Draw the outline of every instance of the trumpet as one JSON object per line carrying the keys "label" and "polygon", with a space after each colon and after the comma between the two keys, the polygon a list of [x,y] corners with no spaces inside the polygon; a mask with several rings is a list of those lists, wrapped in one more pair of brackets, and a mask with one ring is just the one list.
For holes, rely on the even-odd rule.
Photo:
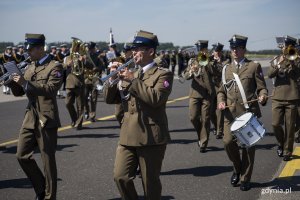
{"label": "trumpet", "polygon": [[134,60],[133,58],[129,60],[125,63],[120,66],[114,71],[112,72],[108,75],[102,78],[99,78],[99,82],[102,84],[108,80],[110,78],[114,76],[124,69],[131,64]]}
{"label": "trumpet", "polygon": [[[26,68],[28,64],[28,62],[26,61],[30,60],[30,56],[28,56],[25,60],[18,64],[17,65],[17,66],[20,70],[23,75],[24,73],[27,68]],[[10,75],[12,75],[8,72],[7,72],[1,76],[0,79],[0,87],[5,84],[5,83],[9,78]],[[13,62],[15,63],[15,61],[10,61]]]}

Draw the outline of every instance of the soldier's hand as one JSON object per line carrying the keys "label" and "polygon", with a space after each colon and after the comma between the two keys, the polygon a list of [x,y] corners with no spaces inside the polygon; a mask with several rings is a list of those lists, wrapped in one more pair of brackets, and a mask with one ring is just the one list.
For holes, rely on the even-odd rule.
{"label": "soldier's hand", "polygon": [[260,97],[259,95],[258,102],[263,105],[265,104],[267,100],[267,96],[263,95],[261,95]]}
{"label": "soldier's hand", "polygon": [[[111,73],[117,70],[117,68],[121,65],[123,64],[119,62],[111,62],[109,65],[110,71]],[[111,77],[110,78],[111,81],[116,79],[118,76],[118,74],[115,75]]]}
{"label": "soldier's hand", "polygon": [[12,80],[16,82],[17,83],[22,86],[23,85],[27,82],[26,81],[23,76],[22,76],[18,74],[15,73],[11,75]]}
{"label": "soldier's hand", "polygon": [[218,109],[221,110],[223,110],[227,107],[226,106],[225,102],[220,102],[218,105]]}
{"label": "soldier's hand", "polygon": [[124,78],[125,80],[132,81],[134,78],[134,72],[129,70],[127,67],[126,67],[124,71],[120,72],[123,74],[121,74]]}

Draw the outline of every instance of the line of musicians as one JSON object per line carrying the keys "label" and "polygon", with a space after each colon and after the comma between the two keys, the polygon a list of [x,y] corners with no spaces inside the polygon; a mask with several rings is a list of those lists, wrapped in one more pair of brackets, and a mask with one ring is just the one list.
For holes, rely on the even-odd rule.
{"label": "line of musicians", "polygon": [[[63,68],[68,71],[66,81],[66,106],[70,114],[72,124],[77,130],[81,130],[85,109],[88,113],[91,121],[95,121],[95,113],[97,98],[95,84],[98,80],[101,70],[99,56],[95,51],[95,43],[91,43],[87,46],[77,38],[73,38],[70,54],[63,57],[55,58],[56,53],[47,55],[41,47],[45,44],[45,36],[40,34],[26,34],[27,48],[33,61],[24,77],[17,75],[13,75],[13,81],[20,85],[8,85],[13,88],[14,95],[26,94],[30,95],[28,108],[20,134],[20,138],[18,146],[18,159],[22,167],[33,183],[38,199],[55,199],[56,193],[56,178],[55,149],[59,122],[57,104],[54,98],[62,83]],[[161,192],[161,186],[159,175],[169,136],[165,111],[165,105],[172,88],[173,76],[163,58],[154,59],[158,43],[157,36],[152,33],[144,31],[138,31],[130,47],[123,47],[129,54],[127,60],[133,56],[135,64],[140,66],[137,71],[131,71],[127,68],[119,72],[123,77],[121,84],[113,84],[113,77],[109,78],[109,83],[105,85],[105,99],[107,103],[116,103],[121,105],[120,117],[121,131],[121,136],[117,151],[114,177],[123,199],[129,197],[138,198],[132,182],[138,165],[141,169],[145,194],[150,199],[160,198]],[[223,138],[226,153],[233,164],[234,171],[230,179],[231,184],[236,187],[241,180],[240,188],[243,192],[249,190],[255,155],[255,146],[247,148],[241,147],[242,155],[238,143],[230,130],[230,126],[236,117],[248,111],[254,113],[257,117],[261,117],[259,104],[266,105],[268,98],[268,92],[260,64],[245,57],[247,37],[239,35],[235,35],[229,40],[232,60],[226,59],[222,54],[223,46],[220,42],[213,45],[213,55],[208,54],[208,40],[199,40],[196,44],[199,54],[189,60],[187,67],[183,72],[183,77],[188,80],[192,80],[190,92],[189,107],[190,119],[197,133],[200,152],[205,153],[208,147],[210,124],[210,120],[214,124],[217,139]],[[272,124],[278,144],[277,154],[285,161],[292,160],[292,155],[295,132],[299,133],[300,65],[299,52],[296,47],[297,40],[289,36],[278,38],[278,43],[282,49],[282,54],[274,58],[268,71],[268,77],[273,78],[272,107]],[[56,136],[48,139],[51,146],[51,159],[44,162],[46,177],[41,176],[40,170],[35,168],[38,173],[34,172],[27,163],[27,159],[31,160],[32,150],[37,144],[40,148],[48,144],[42,143],[39,135],[47,134],[53,132]],[[244,92],[234,80],[233,72],[239,75]],[[91,109],[83,107],[87,104],[87,92],[91,94]],[[243,106],[243,93],[248,101],[257,100],[249,103],[249,107]],[[122,63],[113,59],[111,67],[115,69]],[[47,122],[48,118],[58,120],[52,126]],[[53,109],[54,114],[47,113],[48,106]],[[52,85],[42,86],[53,81],[55,84],[51,90]],[[36,93],[44,97],[39,99]],[[295,142],[300,142],[298,136]],[[48,152],[42,152],[44,157]],[[56,58],[57,62],[50,62]],[[32,146],[28,147],[28,140]],[[140,133],[146,134],[141,137]]]}

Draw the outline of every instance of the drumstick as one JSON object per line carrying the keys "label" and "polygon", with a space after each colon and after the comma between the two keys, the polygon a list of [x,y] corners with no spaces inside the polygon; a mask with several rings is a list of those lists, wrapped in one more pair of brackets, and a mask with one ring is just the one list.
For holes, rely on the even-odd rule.
{"label": "drumstick", "polygon": [[[242,105],[246,103],[247,103],[251,103],[259,100],[259,98],[256,99],[255,99],[245,102],[245,103],[243,102],[239,103]],[[224,107],[226,108],[233,107],[237,105],[233,104],[232,105],[228,105]],[[272,95],[267,95],[269,96],[265,96],[268,98],[274,96]]]}

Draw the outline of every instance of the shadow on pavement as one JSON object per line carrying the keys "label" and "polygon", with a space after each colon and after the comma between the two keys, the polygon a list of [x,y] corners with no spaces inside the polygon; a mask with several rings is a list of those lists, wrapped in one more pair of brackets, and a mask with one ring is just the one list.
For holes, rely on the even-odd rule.
{"label": "shadow on pavement", "polygon": [[[161,200],[168,200],[175,199],[175,197],[171,196],[161,196]],[[111,199],[107,199],[110,200],[123,200],[120,198],[113,198]],[[145,198],[143,196],[139,196],[138,198],[139,200],[143,200]]]}
{"label": "shadow on pavement", "polygon": [[233,170],[233,167],[231,166],[202,166],[204,167],[199,167],[183,169],[179,169],[163,172],[161,172],[161,175],[187,175],[200,176],[204,177],[213,176],[224,173],[229,172]]}
{"label": "shadow on pavement", "polygon": [[[0,152],[5,153],[16,154],[17,150],[17,146],[12,146],[7,148],[6,146],[5,148],[3,147],[0,151]],[[79,146],[76,144],[69,144],[65,145],[57,145],[57,147],[56,151],[62,151],[66,148],[74,147],[75,146]],[[39,153],[40,151],[39,152],[38,147],[36,147],[34,151],[34,153]],[[72,151],[67,151],[70,152],[74,152]]]}
{"label": "shadow on pavement", "polygon": [[286,191],[289,189],[292,191],[290,192],[296,191],[300,191],[300,176],[292,176],[288,177],[280,178],[276,178],[273,180],[268,182],[262,183],[253,182],[252,185],[253,188],[264,188],[277,189],[281,189],[285,191]]}

